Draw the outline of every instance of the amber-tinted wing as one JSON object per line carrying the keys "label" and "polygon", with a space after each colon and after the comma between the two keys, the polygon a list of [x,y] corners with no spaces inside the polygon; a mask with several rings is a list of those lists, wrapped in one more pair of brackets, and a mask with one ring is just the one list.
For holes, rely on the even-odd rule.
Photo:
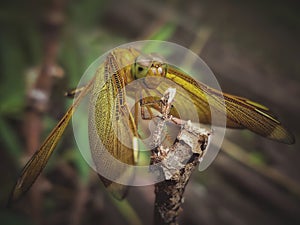
{"label": "amber-tinted wing", "polygon": [[[211,110],[213,110],[216,115],[222,115],[226,114],[226,126],[229,128],[246,128],[262,136],[278,141],[289,144],[295,143],[294,136],[284,128],[275,116],[270,112],[268,108],[260,104],[244,98],[220,92],[202,83],[195,80],[182,71],[170,65],[166,77],[180,86],[189,93],[190,99],[182,103],[186,105],[186,107],[192,102],[196,107],[198,111],[198,115],[200,122],[210,124],[211,122]],[[218,120],[214,121],[215,125],[218,125]]]}
{"label": "amber-tinted wing", "polygon": [[91,95],[89,113],[89,139],[93,159],[100,177],[107,189],[118,199],[123,199],[127,191],[127,187],[117,182],[124,183],[120,180],[129,179],[133,179],[132,175],[127,169],[126,165],[134,165],[133,141],[133,137],[137,135],[133,117],[127,105],[124,87],[124,78],[126,71],[119,68],[112,55],[108,55],[107,59],[103,66],[98,69],[96,76],[96,82]]}
{"label": "amber-tinted wing", "polygon": [[19,199],[32,185],[35,181],[46,165],[57,144],[64,132],[76,108],[79,104],[82,98],[89,92],[92,82],[90,82],[81,92],[67,111],[66,113],[49,135],[40,148],[31,158],[25,166],[22,171],[20,176],[15,185],[10,197],[9,204]]}

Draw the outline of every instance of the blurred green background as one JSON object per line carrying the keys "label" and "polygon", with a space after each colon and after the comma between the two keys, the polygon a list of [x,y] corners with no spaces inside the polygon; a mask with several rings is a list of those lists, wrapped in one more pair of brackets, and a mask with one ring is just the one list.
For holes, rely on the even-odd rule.
{"label": "blurred green background", "polygon": [[39,119],[42,139],[46,136],[61,117],[72,100],[63,98],[64,91],[76,86],[83,73],[92,61],[106,51],[121,44],[135,40],[152,39],[171,41],[189,48],[200,56],[214,72],[224,92],[246,97],[267,105],[296,136],[296,144],[289,146],[267,140],[247,131],[228,131],[223,148],[214,162],[208,169],[200,173],[196,171],[185,192],[185,201],[179,224],[199,224],[203,225],[226,224],[234,225],[247,224],[300,224],[300,161],[299,144],[300,126],[299,121],[300,75],[300,16],[297,1],[246,0],[242,1],[228,0],[151,1],[57,0],[30,1],[2,0],[0,10],[0,145],[0,180],[1,184],[0,201],[0,220],[2,224],[152,224],[154,193],[153,187],[135,187],[131,189],[128,198],[125,202],[117,202],[107,194],[96,174],[87,165],[77,150],[70,127],[33,191],[9,209],[5,207],[10,191],[30,153],[26,152],[30,135],[29,127],[34,125],[29,116],[26,97],[42,66],[48,63],[52,69],[56,69],[49,85],[50,100]]}

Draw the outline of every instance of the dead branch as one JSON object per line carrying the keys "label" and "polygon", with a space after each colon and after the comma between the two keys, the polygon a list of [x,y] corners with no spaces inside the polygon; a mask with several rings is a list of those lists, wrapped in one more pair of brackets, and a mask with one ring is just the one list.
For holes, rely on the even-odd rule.
{"label": "dead branch", "polygon": [[187,184],[190,178],[192,173],[199,164],[203,156],[204,156],[210,134],[211,133],[203,129],[199,129],[192,125],[190,121],[186,122],[168,115],[171,103],[175,95],[174,90],[168,89],[162,99],[162,111],[163,115],[158,123],[157,128],[154,134],[154,143],[161,143],[161,136],[165,122],[167,121],[171,121],[183,126],[174,144],[169,148],[160,144],[153,152],[151,164],[155,167],[155,170],[159,170],[160,174],[164,176],[165,180],[159,183],[155,184],[155,196],[156,194],[154,210],[154,224],[158,224],[162,225],[167,224],[178,224],[178,216],[182,210],[181,206],[183,202],[183,195]]}

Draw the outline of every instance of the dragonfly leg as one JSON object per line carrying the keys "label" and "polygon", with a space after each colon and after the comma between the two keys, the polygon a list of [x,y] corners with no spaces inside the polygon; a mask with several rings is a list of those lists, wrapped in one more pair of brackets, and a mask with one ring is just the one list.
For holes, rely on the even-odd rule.
{"label": "dragonfly leg", "polygon": [[[152,108],[156,109],[160,108],[160,102],[156,100],[154,100],[154,102],[152,97],[150,100],[146,98],[146,99],[144,98],[140,100],[141,114],[142,119],[145,120],[150,120],[154,118],[155,117],[153,112],[152,109]],[[146,115],[146,111],[147,109],[147,113]]]}
{"label": "dragonfly leg", "polygon": [[72,89],[66,92],[65,93],[64,95],[69,98],[74,98],[74,97],[79,95],[87,86],[86,84],[85,86],[83,86],[79,88]]}

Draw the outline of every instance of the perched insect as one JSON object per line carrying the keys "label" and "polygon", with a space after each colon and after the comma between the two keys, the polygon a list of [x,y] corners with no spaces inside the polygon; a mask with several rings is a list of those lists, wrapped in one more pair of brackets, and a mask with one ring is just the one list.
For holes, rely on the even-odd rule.
{"label": "perched insect", "polygon": [[[221,115],[226,115],[226,127],[231,128],[246,128],[264,137],[288,144],[294,143],[294,137],[281,124],[276,117],[271,114],[268,108],[260,104],[244,98],[220,92],[194,79],[176,67],[167,64],[156,54],[145,55],[133,48],[118,48],[109,53],[104,63],[100,65],[93,79],[85,86],[79,90],[73,104],[59,122],[39,149],[25,166],[12,192],[11,201],[15,201],[29,189],[45,166],[78,105],[86,95],[90,95],[89,118],[89,132],[92,155],[96,165],[103,165],[113,170],[114,165],[106,165],[102,158],[104,147],[113,157],[126,164],[135,165],[134,146],[134,137],[139,138],[138,122],[138,110],[133,111],[128,107],[126,93],[137,94],[142,86],[161,93],[165,87],[160,88],[160,81],[154,78],[163,78],[175,83],[188,93],[189,100],[181,102],[184,108],[189,109],[189,104],[193,104],[196,108],[200,123],[211,124],[211,108],[215,109]],[[102,177],[101,178],[105,186],[119,198],[123,198],[127,189],[122,185]],[[126,85],[138,79],[143,79],[140,85],[130,90],[125,89]],[[180,117],[175,108],[169,113],[176,117]],[[157,109],[156,104],[147,107],[151,116],[151,109]],[[102,148],[98,144],[97,139],[101,140]],[[120,137],[128,143],[122,143],[119,139]],[[119,65],[128,65],[123,68]]]}

